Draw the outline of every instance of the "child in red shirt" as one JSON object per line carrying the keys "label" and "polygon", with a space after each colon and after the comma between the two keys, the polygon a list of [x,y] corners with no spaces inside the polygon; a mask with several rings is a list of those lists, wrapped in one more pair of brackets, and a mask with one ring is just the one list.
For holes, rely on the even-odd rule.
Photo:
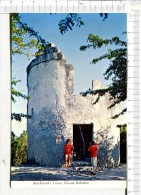
{"label": "child in red shirt", "polygon": [[72,144],[70,139],[67,139],[65,146],[64,144],[64,149],[65,163],[65,167],[67,167],[71,165],[72,154],[74,147],[73,149],[73,144]]}
{"label": "child in red shirt", "polygon": [[97,157],[98,149],[98,145],[95,141],[91,141],[90,146],[88,149],[89,152],[90,150],[91,161],[92,167],[93,165],[93,170],[92,174],[95,175],[96,174],[97,164]]}

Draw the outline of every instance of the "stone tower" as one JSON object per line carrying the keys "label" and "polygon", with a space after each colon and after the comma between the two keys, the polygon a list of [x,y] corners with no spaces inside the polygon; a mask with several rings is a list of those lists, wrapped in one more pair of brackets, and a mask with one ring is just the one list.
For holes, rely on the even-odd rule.
{"label": "stone tower", "polygon": [[[107,94],[101,98],[97,104],[94,104],[98,96],[93,95],[88,95],[84,97],[81,95],[74,95],[74,66],[67,64],[67,63],[63,55],[57,47],[53,44],[49,44],[47,48],[31,62],[27,68],[27,78],[28,94],[30,98],[28,102],[28,115],[31,115],[31,119],[28,119],[27,123],[28,137],[28,160],[32,163],[53,167],[62,165],[63,161],[63,146],[67,138],[73,139],[74,147],[74,160],[81,159],[85,159],[89,158],[88,148],[91,140],[94,139],[99,143],[99,151],[98,156],[99,162],[99,166],[117,166],[119,163],[120,155],[119,151],[120,135],[118,127],[117,129],[118,120],[110,118],[118,112],[117,108],[107,109],[111,103],[109,100],[109,94]],[[93,90],[103,87],[99,81],[93,81]]]}
{"label": "stone tower", "polygon": [[66,96],[66,92],[70,91],[70,94],[73,90],[73,86],[68,79],[69,75],[73,74],[73,68],[71,65],[67,65],[63,55],[57,47],[53,44],[49,44],[47,49],[35,59],[31,62],[27,68],[27,76],[28,94],[30,97],[28,104],[28,115],[32,115],[31,119],[28,119],[28,160],[31,162],[43,165],[52,166],[56,166],[60,165],[63,161],[63,156],[61,151],[63,151],[63,146],[66,139],[66,102],[65,100]]}

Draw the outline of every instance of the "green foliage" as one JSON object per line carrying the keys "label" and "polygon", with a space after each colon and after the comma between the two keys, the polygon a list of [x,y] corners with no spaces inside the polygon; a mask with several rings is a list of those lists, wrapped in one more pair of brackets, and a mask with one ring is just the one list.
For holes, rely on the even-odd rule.
{"label": "green foliage", "polygon": [[106,13],[100,13],[100,15],[103,19],[104,22],[108,17],[108,14]]}
{"label": "green foliage", "polygon": [[29,100],[29,96],[27,96],[18,91],[13,87],[16,86],[17,83],[21,81],[19,80],[13,80],[11,83],[11,98],[14,103],[16,102],[16,98],[15,100],[14,96],[19,97],[23,97],[21,98]]}
{"label": "green foliage", "polygon": [[[21,19],[18,13],[14,13],[12,14],[11,15],[11,29],[12,37],[11,35],[12,41],[12,55],[18,54],[23,55],[27,55],[25,56],[29,57],[36,54],[34,54],[31,53],[31,49],[35,48],[38,50],[44,50],[48,43],[40,36],[39,37],[39,33],[35,31],[25,23],[21,21]],[[15,97],[20,97],[27,100],[29,99],[29,96],[27,96],[18,91],[14,88],[19,81],[20,83],[20,80],[17,80],[13,79],[11,85],[11,96],[12,102],[14,102],[15,104],[16,100]],[[27,115],[22,113],[12,113],[11,115],[11,119],[14,119],[21,122],[22,118],[25,117],[31,117]]]}
{"label": "green foliage", "polygon": [[[28,57],[32,55],[40,55],[40,52],[46,48],[48,43],[40,36],[38,32],[36,32],[33,28],[29,27],[26,23],[22,22],[20,17],[18,13],[12,13],[11,16],[12,48],[12,53],[13,55],[18,54],[22,54],[27,56]],[[115,37],[111,40],[105,39],[105,40],[96,35],[90,34],[87,40],[91,43],[86,46],[81,46],[81,48],[80,49],[84,51],[88,48],[94,48],[94,49],[102,47],[103,45],[108,46],[106,45],[115,43],[114,44],[120,46],[125,46],[126,47],[126,43],[121,41],[120,41],[118,37]],[[73,13],[69,13],[66,18],[61,20],[58,25],[59,25],[59,29],[61,34],[65,34],[68,30],[72,30],[74,26],[80,27],[84,25],[84,23],[79,14]],[[123,50],[114,50],[116,51],[109,50],[107,54],[100,57],[96,59],[93,59],[92,63],[95,63],[105,58],[112,59],[115,55],[115,60],[114,62],[118,61],[119,63],[119,57],[121,60],[121,55],[125,52],[126,54],[126,48],[125,51]],[[20,81],[13,80],[12,82],[11,97],[13,102],[17,102],[16,101],[14,97],[21,97],[25,99],[29,99],[29,97],[16,90],[13,86]],[[112,98],[115,100],[115,97],[117,94],[115,90],[116,85],[124,84],[120,80],[114,83],[116,84],[112,86],[112,85],[108,88],[108,92],[110,92]],[[21,121],[22,117],[29,117],[25,114],[17,114],[13,113],[11,118],[18,120],[16,121]],[[93,93],[98,94],[98,97],[95,103],[99,101],[100,97],[104,95],[107,91],[107,89],[105,90],[98,90]],[[114,72],[112,73],[113,69],[109,68],[105,74],[105,78],[109,78]],[[104,13],[99,14],[103,18],[103,22],[108,16],[108,14]],[[34,54],[31,53],[31,49],[32,49],[35,48],[39,51],[38,52]],[[111,104],[111,107],[120,102],[117,99],[112,106]],[[120,114],[124,113],[124,110],[120,113]]]}
{"label": "green foliage", "polygon": [[[61,20],[58,25],[59,25],[59,29],[61,34],[63,34],[70,30],[72,30],[74,26],[79,27],[83,26],[84,25],[85,25],[83,20],[82,19],[79,14],[73,13],[69,13],[66,18]],[[100,17],[104,18],[103,19],[104,22],[108,17],[108,14],[106,13],[100,13]]]}
{"label": "green foliage", "polygon": [[84,23],[79,15],[80,14],[73,13],[69,13],[66,18],[61,20],[58,25],[59,25],[59,29],[61,34],[63,34],[67,32],[68,30],[72,30],[74,26],[80,27],[84,25]]}
{"label": "green foliage", "polygon": [[22,120],[22,118],[31,118],[31,115],[29,115],[21,113],[12,113],[11,116],[12,121],[14,119],[19,122],[23,121]]}
{"label": "green foliage", "polygon": [[11,134],[11,165],[14,165],[15,164],[16,154],[17,142],[16,137],[13,131]]}
{"label": "green foliage", "polygon": [[127,124],[122,124],[124,125],[117,125],[118,128],[120,128],[120,133],[126,133],[127,131]]}
{"label": "green foliage", "polygon": [[[31,54],[29,49],[36,48],[39,50],[43,50],[46,46],[48,42],[46,42],[40,35],[39,37],[39,33],[34,30],[33,28],[29,27],[26,23],[22,22],[20,17],[18,13],[15,13],[11,14],[11,21],[12,39],[12,54],[23,54],[29,57]],[[26,36],[29,39],[25,39]]]}
{"label": "green foliage", "polygon": [[25,130],[18,138],[12,131],[11,136],[11,165],[18,165],[22,164],[27,163],[27,133]]}
{"label": "green foliage", "polygon": [[[15,97],[22,97],[24,99],[29,100],[30,97],[23,94],[15,89],[14,86],[16,86],[17,83],[21,81],[19,80],[13,80],[11,83],[11,98],[12,102],[14,102],[15,104],[16,100]],[[31,118],[31,116],[26,114],[20,113],[12,113],[11,116],[12,121],[14,119],[17,121],[21,122],[21,121],[23,117],[27,118]]]}
{"label": "green foliage", "polygon": [[[111,77],[112,82],[111,83],[106,89],[102,89],[93,91],[91,91],[92,94],[98,95],[98,97],[94,103],[94,104],[98,102],[102,96],[103,96],[108,92],[110,95],[111,105],[107,108],[111,108],[118,104],[119,104],[127,99],[127,44],[126,42],[119,39],[119,37],[114,37],[111,39],[103,39],[98,36],[99,35],[89,34],[88,39],[88,44],[86,45],[81,46],[80,49],[81,51],[85,51],[88,49],[98,49],[104,46],[114,45],[118,47],[117,48],[112,50],[113,49],[108,49],[106,54],[102,55],[98,58],[94,58],[91,63],[95,64],[100,61],[104,59],[106,59],[110,60],[108,68],[104,74],[106,80],[109,80]],[[127,109],[125,107],[121,112],[112,117],[114,119],[125,113]],[[86,96],[89,92],[90,91],[85,91],[87,92],[81,92],[81,94]]]}

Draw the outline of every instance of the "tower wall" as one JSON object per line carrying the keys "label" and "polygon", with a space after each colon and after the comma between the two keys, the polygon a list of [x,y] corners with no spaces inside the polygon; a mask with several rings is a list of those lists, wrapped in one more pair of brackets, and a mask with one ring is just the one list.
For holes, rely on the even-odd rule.
{"label": "tower wall", "polygon": [[[61,166],[64,161],[63,148],[66,139],[71,138],[73,141],[73,124],[88,124],[93,123],[94,126],[93,131],[93,137],[99,144],[98,162],[100,166],[117,166],[119,163],[120,155],[119,150],[120,136],[119,129],[117,129],[118,119],[111,119],[111,117],[120,111],[117,108],[107,109],[111,103],[109,100],[109,94],[104,95],[97,104],[93,104],[98,97],[94,95],[90,95],[83,97],[80,95],[74,95],[74,70],[73,66],[67,64],[63,55],[55,45],[51,44],[44,51],[31,62],[27,68],[27,76],[28,94],[30,98],[28,102],[28,108],[27,106],[28,115],[31,115],[31,119],[28,119],[27,123],[28,137],[28,159],[31,163],[49,166],[52,167]],[[93,84],[94,89],[98,89],[102,87],[101,82],[95,81]]]}
{"label": "tower wall", "polygon": [[63,146],[66,139],[66,99],[67,79],[67,71],[68,67],[64,58],[62,54],[59,49],[54,46],[50,45],[43,53],[30,63],[27,69],[27,74],[28,94],[30,98],[28,104],[28,115],[31,115],[31,119],[28,119],[28,161],[35,163],[42,165],[53,166],[59,166],[63,161]]}

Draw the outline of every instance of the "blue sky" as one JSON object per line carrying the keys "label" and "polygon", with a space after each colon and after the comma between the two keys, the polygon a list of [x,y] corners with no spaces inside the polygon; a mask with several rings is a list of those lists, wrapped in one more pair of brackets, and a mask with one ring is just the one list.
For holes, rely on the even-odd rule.
{"label": "blue sky", "polygon": [[[80,15],[84,22],[86,24],[80,28],[76,27],[71,31],[69,31],[63,35],[59,31],[58,24],[60,20],[65,18],[67,14],[20,14],[22,21],[26,23],[39,33],[46,41],[54,43],[61,50],[65,56],[67,63],[72,64],[75,69],[75,93],[77,94],[82,91],[84,91],[91,87],[92,80],[97,80],[101,81],[105,85],[110,84],[110,81],[105,81],[103,74],[109,65],[109,61],[105,60],[98,63],[96,65],[90,64],[91,60],[107,52],[108,47],[103,47],[97,50],[88,50],[83,52],[79,50],[80,46],[87,44],[87,39],[89,34],[92,33],[98,35],[103,38],[110,38],[116,36],[120,37],[122,40],[126,40],[126,35],[122,35],[122,32],[126,31],[127,27],[127,21],[126,14],[109,14],[107,20],[103,21],[99,14],[94,14],[80,14]],[[27,93],[26,80],[26,68],[32,59],[33,58],[29,59],[25,56],[20,55],[16,55],[11,59],[13,60],[12,67],[12,76],[22,81],[17,85],[16,89],[21,91],[26,94]],[[27,103],[25,100],[18,98],[16,103],[12,107],[13,112],[22,112],[26,113]],[[26,130],[26,120],[24,120],[21,123],[13,121],[12,124],[12,130],[18,135],[24,130]]]}

